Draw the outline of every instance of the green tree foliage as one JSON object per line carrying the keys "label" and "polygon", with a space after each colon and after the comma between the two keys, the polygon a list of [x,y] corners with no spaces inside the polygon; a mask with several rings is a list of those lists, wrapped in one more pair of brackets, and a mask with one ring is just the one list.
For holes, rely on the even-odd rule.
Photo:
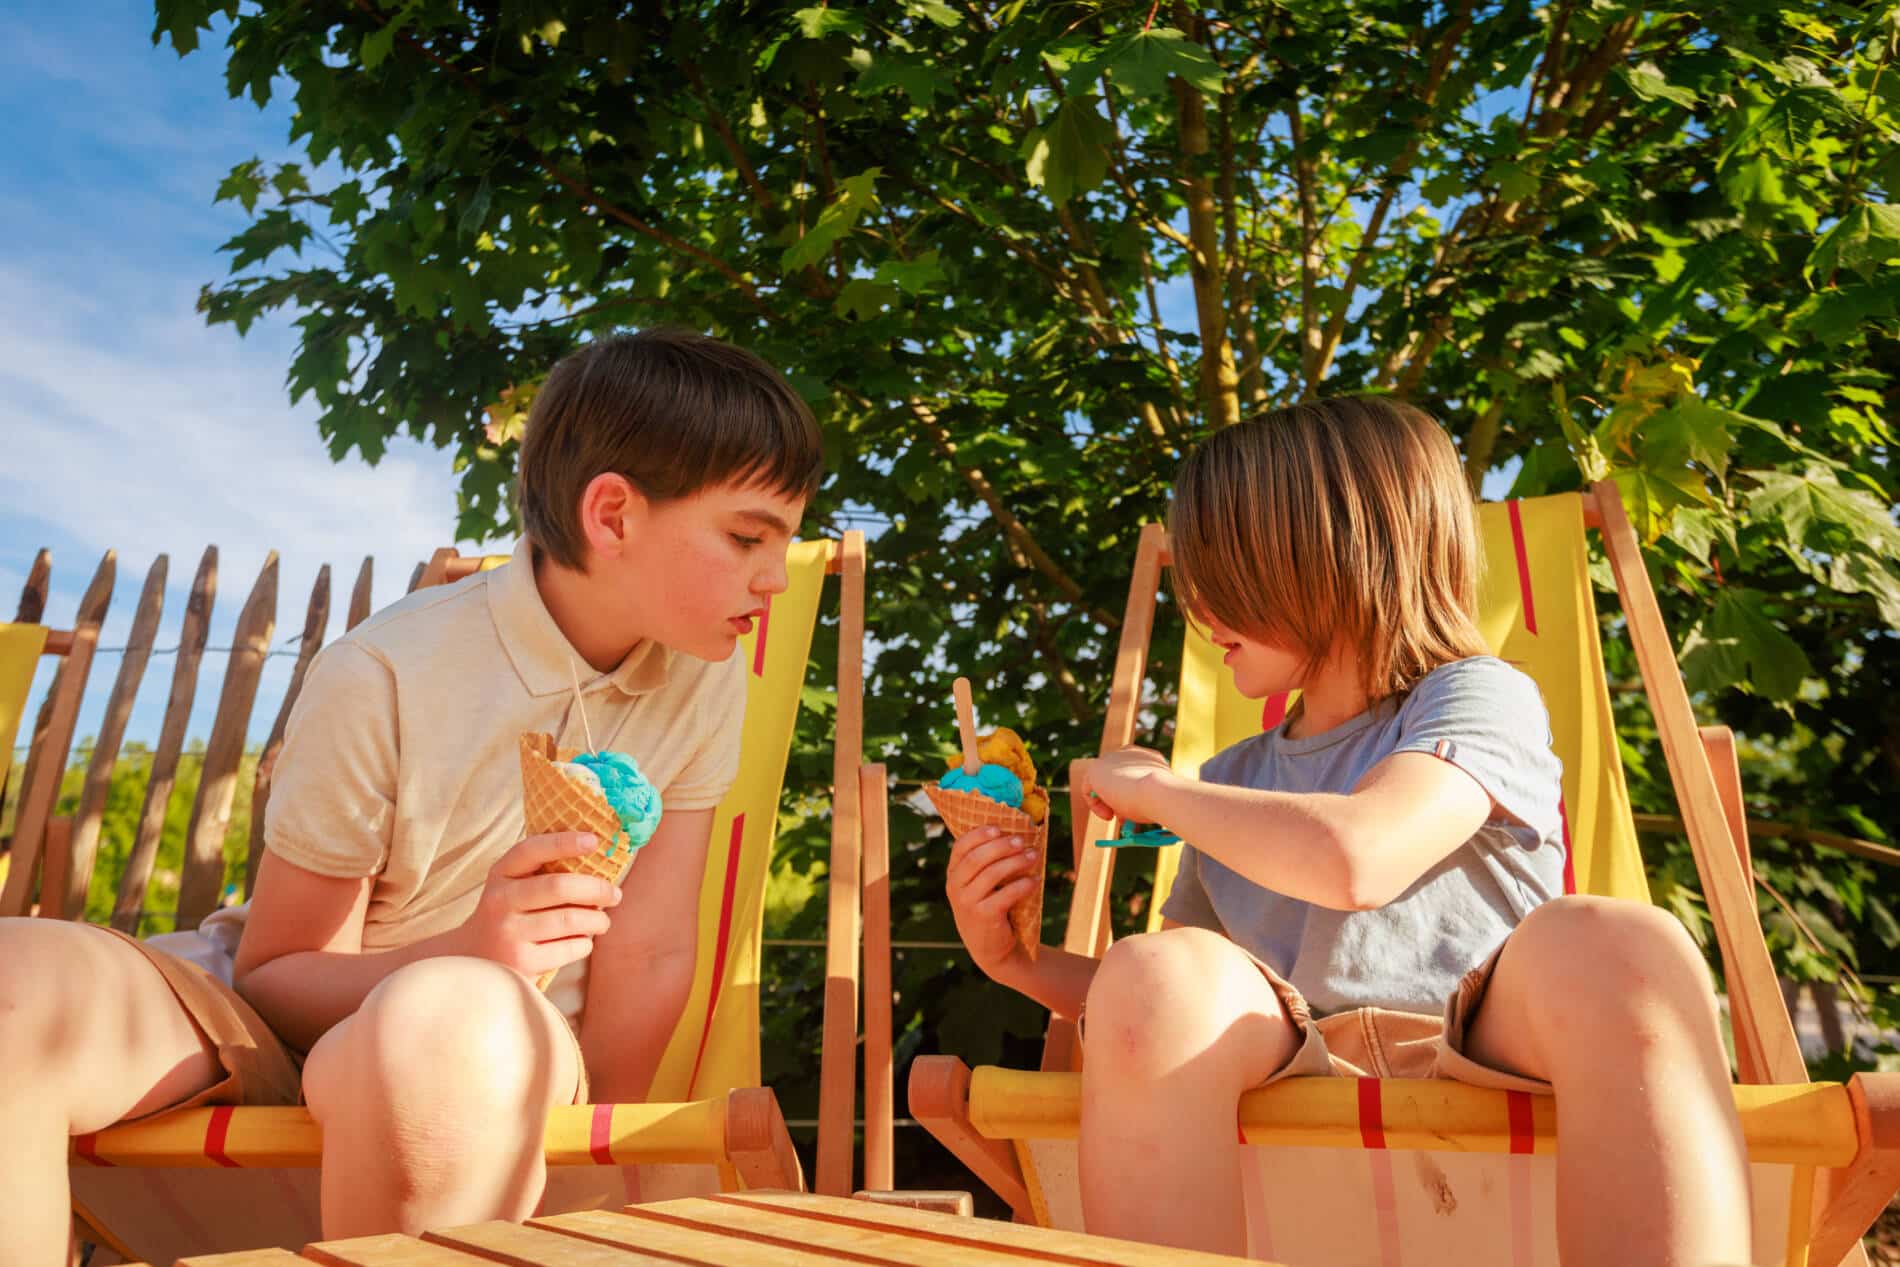
{"label": "green tree foliage", "polygon": [[[721,333],[781,364],[823,418],[834,476],[813,508],[817,529],[873,524],[869,749],[915,780],[949,747],[948,678],[970,673],[989,719],[1017,724],[1051,771],[1095,745],[1138,526],[1161,515],[1175,463],[1206,430],[1312,394],[1383,388],[1424,401],[1448,422],[1475,484],[1497,471],[1525,495],[1614,478],[1628,500],[1705,718],[1729,720],[1750,737],[1752,811],[1888,840],[1900,831],[1900,537],[1893,518],[1900,92],[1900,7],[1843,0],[1547,3],[1041,4],[923,0],[634,6],[525,0],[158,0],[156,37],[189,54],[208,31],[221,38],[233,96],[294,95],[297,162],[240,164],[216,192],[250,214],[202,311],[239,329],[283,309],[301,331],[288,389],[314,399],[333,454],[376,458],[399,430],[448,448],[461,474],[461,530],[475,536],[509,523],[506,487],[525,406],[553,360],[599,331],[668,321]],[[1762,844],[1761,867],[1818,936],[1821,951],[1763,894],[1771,935],[1790,973],[1895,972],[1892,878],[1844,859]],[[899,1010],[912,1042],[1027,1051],[1037,1019],[998,1007],[953,954],[907,956]],[[939,844],[900,808],[894,893],[900,938],[947,939]],[[1637,706],[1628,733],[1641,808],[1671,810],[1657,747]],[[779,863],[788,876],[816,874],[823,823],[794,815]],[[1696,923],[1693,879],[1665,847],[1658,889]],[[1165,705],[1180,624],[1164,611],[1153,693]],[[824,785],[823,733],[806,728],[794,779]],[[808,936],[823,925],[818,903],[786,916],[785,930]],[[1137,877],[1123,877],[1121,918],[1140,915]]]}

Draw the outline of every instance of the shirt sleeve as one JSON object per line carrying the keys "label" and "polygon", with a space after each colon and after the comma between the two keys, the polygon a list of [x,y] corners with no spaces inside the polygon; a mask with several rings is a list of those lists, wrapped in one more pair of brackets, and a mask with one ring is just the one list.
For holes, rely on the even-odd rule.
{"label": "shirt sleeve", "polygon": [[665,809],[696,810],[717,807],[733,783],[739,767],[746,708],[747,672],[743,657],[735,654],[706,677],[700,692],[686,706],[702,719],[696,750],[669,787],[660,790]]}
{"label": "shirt sleeve", "polygon": [[388,862],[394,818],[398,755],[398,733],[394,677],[386,665],[354,641],[342,640],[324,649],[311,662],[302,691],[292,711],[272,774],[265,823],[265,848],[309,872],[337,878],[359,878],[380,873]]}
{"label": "shirt sleeve", "polygon": [[[1225,933],[1225,929],[1215,911],[1200,872],[1200,853],[1191,845],[1183,844],[1178,870],[1162,909],[1163,917],[1184,925]],[[1206,783],[1223,784],[1233,781],[1229,769],[1231,748],[1206,760],[1198,772],[1199,781]]]}
{"label": "shirt sleeve", "polygon": [[1504,661],[1491,657],[1474,657],[1442,667],[1422,680],[1402,705],[1400,739],[1394,752],[1427,752],[1458,767],[1482,786],[1498,807],[1546,840],[1560,835],[1561,764],[1553,750],[1548,711],[1533,679]]}
{"label": "shirt sleeve", "polygon": [[1179,924],[1226,933],[1213,907],[1200,874],[1200,854],[1190,845],[1183,845],[1178,870],[1162,909],[1162,916]]}

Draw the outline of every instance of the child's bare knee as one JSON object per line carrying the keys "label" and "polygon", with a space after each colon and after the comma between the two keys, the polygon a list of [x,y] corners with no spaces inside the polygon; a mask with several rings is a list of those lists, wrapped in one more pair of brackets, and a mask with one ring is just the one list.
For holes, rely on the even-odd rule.
{"label": "child's bare knee", "polygon": [[438,958],[411,965],[392,974],[369,995],[336,1044],[319,1044],[305,1072],[305,1092],[318,1116],[341,1096],[355,1097],[369,1089],[373,1100],[407,1117],[452,1118],[485,1117],[532,1107],[530,1101],[545,1099],[555,1057],[529,983],[502,966],[476,959]]}
{"label": "child's bare knee", "polygon": [[1091,985],[1086,1006],[1086,1060],[1144,1077],[1176,1067],[1186,1058],[1204,1056],[1229,1037],[1248,1046],[1271,1047],[1281,1042],[1289,1025],[1274,1004],[1260,974],[1225,938],[1202,929],[1182,928],[1125,939],[1110,947]]}
{"label": "child's bare knee", "polygon": [[1682,925],[1666,911],[1640,903],[1600,897],[1572,897],[1534,909],[1513,935],[1511,953],[1523,955],[1549,997],[1563,1000],[1568,1022],[1618,1027],[1670,1012],[1699,1021],[1713,1009],[1710,979],[1700,952]]}

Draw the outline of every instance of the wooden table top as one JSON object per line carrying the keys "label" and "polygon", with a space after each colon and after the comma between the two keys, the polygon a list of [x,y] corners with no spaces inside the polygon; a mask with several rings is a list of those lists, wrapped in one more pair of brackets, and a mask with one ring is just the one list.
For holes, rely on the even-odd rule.
{"label": "wooden table top", "polygon": [[802,1194],[761,1192],[676,1200],[626,1208],[623,1212],[591,1211],[534,1219],[523,1225],[494,1222],[411,1237],[390,1235],[311,1244],[299,1254],[273,1249],[181,1259],[177,1267],[429,1267],[633,1267],[702,1264],[706,1267],[802,1267],[843,1262],[941,1267],[1021,1267],[1029,1263],[1071,1264],[1080,1267],[1237,1267],[1248,1260],[867,1202]]}

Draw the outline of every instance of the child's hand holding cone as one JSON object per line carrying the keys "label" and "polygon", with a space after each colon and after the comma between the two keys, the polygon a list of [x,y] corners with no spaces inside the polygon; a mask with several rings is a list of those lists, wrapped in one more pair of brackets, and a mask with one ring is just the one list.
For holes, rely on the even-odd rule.
{"label": "child's hand holding cone", "polygon": [[491,960],[532,978],[551,978],[561,967],[590,955],[594,937],[606,931],[610,922],[607,912],[621,901],[621,891],[611,880],[581,871],[546,871],[597,852],[599,842],[590,834],[570,831],[526,836],[492,865],[476,909],[460,928],[458,953]]}
{"label": "child's hand holding cone", "polygon": [[[953,847],[949,894],[960,932],[980,965],[989,967],[1007,956],[1007,946],[987,966],[982,955],[994,948],[997,912],[1004,912],[1014,940],[1033,961],[1039,954],[1047,829],[1046,794],[1034,786],[1035,771],[1018,739],[1014,744],[1028,770],[1028,779],[996,763],[985,763],[975,728],[969,681],[958,677],[954,687],[959,732],[963,753],[963,765],[924,790],[957,839]],[[1040,794],[1041,815],[1035,815],[1032,794]],[[995,830],[979,837],[979,828]],[[1013,790],[1014,806],[1006,802]]]}

